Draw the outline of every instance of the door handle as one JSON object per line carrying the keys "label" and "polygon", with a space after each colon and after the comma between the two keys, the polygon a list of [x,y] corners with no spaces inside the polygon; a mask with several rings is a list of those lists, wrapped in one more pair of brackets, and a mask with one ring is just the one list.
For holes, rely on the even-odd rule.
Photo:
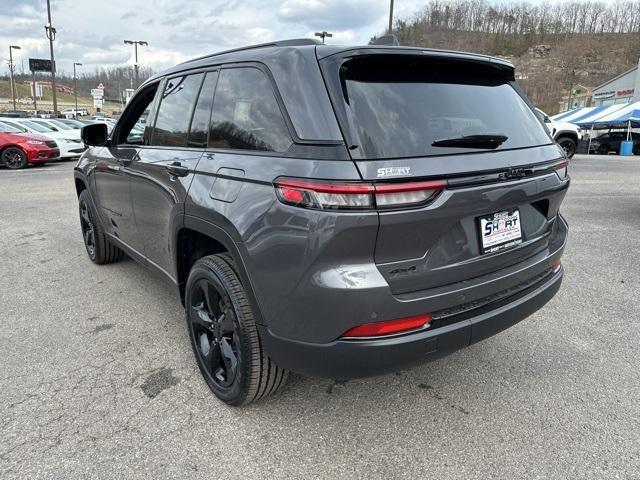
{"label": "door handle", "polygon": [[180,162],[173,162],[172,164],[168,165],[166,165],[166,169],[173,175],[181,177],[187,176],[189,174],[189,170],[188,167],[184,166],[181,165]]}
{"label": "door handle", "polygon": [[126,158],[120,158],[119,161],[124,167],[128,166],[132,163],[132,159]]}

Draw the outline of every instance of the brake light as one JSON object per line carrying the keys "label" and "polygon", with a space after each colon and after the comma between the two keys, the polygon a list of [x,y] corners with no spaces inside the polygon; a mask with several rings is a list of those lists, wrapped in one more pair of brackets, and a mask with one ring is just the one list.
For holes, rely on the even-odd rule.
{"label": "brake light", "polygon": [[374,322],[362,324],[348,330],[341,336],[350,338],[357,337],[367,337],[387,335],[397,333],[404,332],[417,329],[422,328],[430,322],[432,318],[431,313],[420,315],[393,320]]}
{"label": "brake light", "polygon": [[326,209],[359,209],[394,208],[419,205],[432,199],[447,186],[447,182],[443,180],[384,184],[362,183],[335,183],[297,180],[284,178],[276,180],[275,185],[278,198],[284,203],[305,208]]}
{"label": "brake light", "polygon": [[569,162],[567,161],[563,161],[554,165],[553,167],[556,173],[561,180],[563,180],[567,178],[568,174],[568,168]]}

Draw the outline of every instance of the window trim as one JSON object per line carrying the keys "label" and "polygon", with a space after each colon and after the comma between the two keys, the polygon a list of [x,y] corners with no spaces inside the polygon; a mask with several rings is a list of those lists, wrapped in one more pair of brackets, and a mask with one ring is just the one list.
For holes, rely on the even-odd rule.
{"label": "window trim", "polygon": [[[155,85],[156,87],[156,92],[152,100],[149,105],[150,111],[147,120],[152,119],[155,115],[155,107],[158,95],[158,90],[163,82],[162,80],[157,82],[150,82],[149,84],[145,84],[143,88],[139,90],[125,107],[122,114],[118,120],[109,137],[111,142],[118,146],[124,145],[135,146],[139,146],[141,145],[130,144],[125,141],[121,141],[121,132],[123,123],[127,121],[127,118],[131,116],[131,112],[135,107],[133,102],[138,101],[144,92],[148,90]],[[143,134],[143,145],[144,143],[144,132]],[[155,119],[153,121],[155,125]]]}
{"label": "window trim", "polygon": [[[204,75],[197,94],[195,103],[191,115],[187,132],[187,148],[202,149],[206,149],[208,145],[210,132],[211,119],[216,92],[221,70],[219,67],[214,69],[203,71]],[[208,75],[215,72],[216,74],[215,82],[213,88],[213,94],[210,105],[206,130],[205,146],[191,146],[190,143],[191,130],[196,110],[204,84]]]}

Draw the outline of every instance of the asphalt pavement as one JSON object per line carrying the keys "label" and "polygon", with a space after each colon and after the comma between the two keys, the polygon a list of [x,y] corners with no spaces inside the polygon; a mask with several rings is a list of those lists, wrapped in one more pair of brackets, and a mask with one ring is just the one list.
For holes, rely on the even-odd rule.
{"label": "asphalt pavement", "polygon": [[0,479],[268,478],[609,479],[640,479],[640,158],[577,156],[571,163],[572,184],[562,209],[570,225],[570,241],[563,260],[566,276],[559,294],[538,313],[501,334],[438,361],[383,377],[345,382],[294,376],[280,394],[240,410],[222,405],[210,394],[195,364],[178,295],[164,281],[129,259],[109,266],[94,266],[87,258],[81,238],[70,162],[13,172],[0,169]]}

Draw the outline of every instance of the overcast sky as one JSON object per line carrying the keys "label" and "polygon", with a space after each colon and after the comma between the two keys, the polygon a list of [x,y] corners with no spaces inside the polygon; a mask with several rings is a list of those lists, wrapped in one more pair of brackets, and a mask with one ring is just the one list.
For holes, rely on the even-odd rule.
{"label": "overcast sky", "polygon": [[[123,44],[124,39],[149,41],[149,47],[140,47],[139,62],[159,70],[189,58],[230,48],[281,39],[313,36],[314,31],[325,30],[335,33],[326,43],[347,44],[364,44],[375,34],[384,32],[388,21],[389,2],[385,0],[152,0],[51,0],[53,24],[58,33],[54,44],[56,61],[59,71],[71,72],[73,61],[83,63],[83,68],[93,71],[98,66],[133,64],[133,46]],[[49,48],[44,29],[46,18],[46,0],[0,0],[0,46],[3,62],[0,72],[7,73],[8,45],[17,43],[23,50],[13,52],[18,71],[23,67],[28,70],[28,58],[49,58]],[[426,2],[419,0],[396,0],[395,12],[402,17],[410,16]]]}

